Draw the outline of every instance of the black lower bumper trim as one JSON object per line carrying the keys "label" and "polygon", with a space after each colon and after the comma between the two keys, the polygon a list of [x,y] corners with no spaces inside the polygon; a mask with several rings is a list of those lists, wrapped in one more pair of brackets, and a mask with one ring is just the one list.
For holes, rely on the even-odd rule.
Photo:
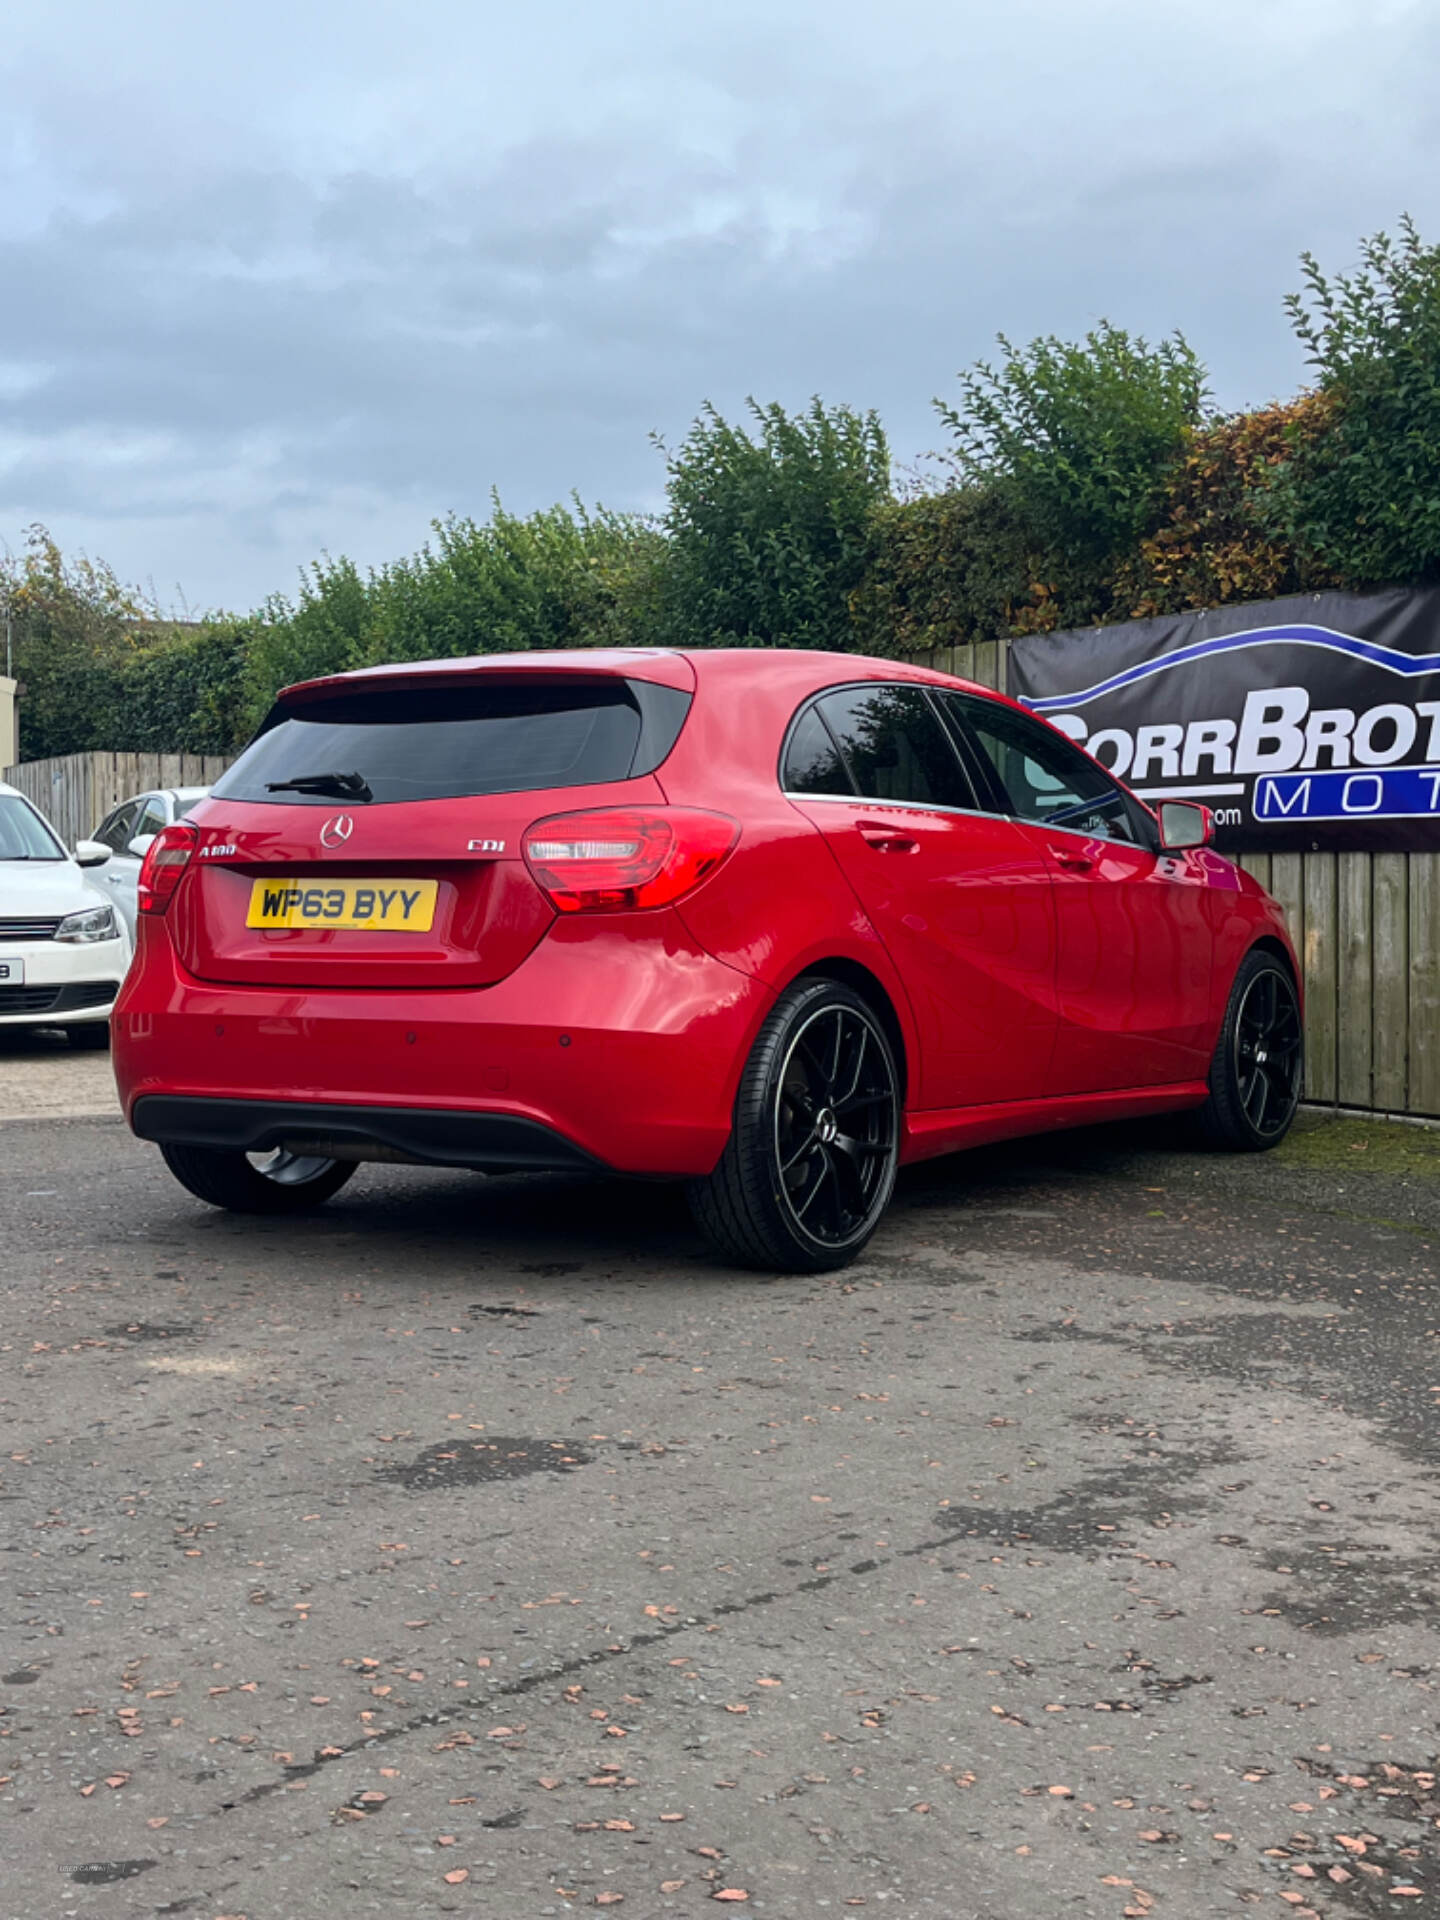
{"label": "black lower bumper trim", "polygon": [[62,1014],[110,1006],[118,994],[121,982],[112,980],[51,985],[6,987],[0,988],[0,1015],[47,1013]]}
{"label": "black lower bumper trim", "polygon": [[283,1146],[336,1158],[394,1160],[499,1173],[522,1171],[608,1171],[600,1161],[541,1123],[510,1115],[449,1110],[146,1094],[136,1101],[131,1117],[131,1128],[141,1139],[255,1153]]}

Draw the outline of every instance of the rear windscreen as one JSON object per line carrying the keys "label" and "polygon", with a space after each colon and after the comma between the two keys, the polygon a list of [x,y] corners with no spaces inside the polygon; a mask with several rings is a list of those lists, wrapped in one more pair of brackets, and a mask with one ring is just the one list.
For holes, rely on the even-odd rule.
{"label": "rear windscreen", "polygon": [[[421,688],[353,687],[291,708],[276,706],[261,733],[212,790],[218,798],[333,806],[338,798],[385,803],[609,783],[654,770],[672,747],[689,705],[689,695],[667,687],[612,678],[578,680],[569,676],[543,683],[457,681]],[[288,782],[306,782],[308,791],[284,790]]]}

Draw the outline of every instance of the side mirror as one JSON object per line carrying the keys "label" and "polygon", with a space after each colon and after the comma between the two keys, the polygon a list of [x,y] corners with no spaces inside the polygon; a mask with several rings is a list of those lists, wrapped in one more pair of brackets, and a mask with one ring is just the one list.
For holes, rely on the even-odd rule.
{"label": "side mirror", "polygon": [[112,850],[106,845],[95,840],[83,839],[76,842],[73,854],[78,865],[83,868],[93,868],[104,864],[111,858]]}
{"label": "side mirror", "polygon": [[132,856],[142,859],[158,836],[151,834],[142,834],[128,841],[127,852]]}
{"label": "side mirror", "polygon": [[1162,847],[1169,852],[1185,851],[1211,844],[1214,838],[1214,818],[1210,809],[1200,804],[1186,801],[1160,801],[1157,810]]}

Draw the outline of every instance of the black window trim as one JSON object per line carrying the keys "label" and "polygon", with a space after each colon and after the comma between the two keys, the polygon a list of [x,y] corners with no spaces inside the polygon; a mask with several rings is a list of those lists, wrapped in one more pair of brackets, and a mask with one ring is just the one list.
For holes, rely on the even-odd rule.
{"label": "black window trim", "polygon": [[[835,803],[943,814],[965,818],[1013,818],[1012,814],[977,806],[969,807],[888,799],[863,794],[844,749],[819,707],[820,702],[836,694],[880,688],[913,688],[923,695],[954,755],[962,778],[977,802],[987,789],[976,778],[969,757],[975,749],[959,743],[956,729],[949,724],[941,705],[934,697],[937,690],[925,682],[903,679],[873,678],[839,682],[814,691],[794,710],[783,737],[777,765],[777,782],[784,797],[793,802]],[[786,786],[784,777],[792,739],[802,721],[813,708],[834,749],[839,763],[852,785],[849,794],[820,794],[793,792]]]}

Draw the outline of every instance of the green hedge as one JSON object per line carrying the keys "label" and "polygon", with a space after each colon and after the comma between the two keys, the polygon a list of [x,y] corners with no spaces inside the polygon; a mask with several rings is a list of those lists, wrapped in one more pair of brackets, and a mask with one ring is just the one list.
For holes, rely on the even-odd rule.
{"label": "green hedge", "polygon": [[489,518],[442,520],[420,552],[366,573],[344,557],[314,564],[293,600],[276,597],[248,618],[167,623],[100,563],[65,560],[43,529],[32,529],[23,559],[0,564],[16,640],[24,758],[95,748],[223,753],[241,744],[285,683],[383,661],[521,649],[660,644],[824,647],[885,655],[1331,586],[1403,585],[1440,579],[1440,256],[1406,220],[1396,241],[1382,234],[1362,243],[1360,269],[1330,279],[1305,255],[1304,291],[1287,302],[1314,384],[1292,401],[1227,416],[1207,408],[1203,365],[1179,334],[1155,346],[1105,322],[1078,344],[1042,338],[961,375],[958,404],[935,403],[951,439],[937,484],[896,497],[884,432],[876,415],[814,401],[797,412],[753,402],[738,425],[706,407],[665,463],[666,509],[653,518],[567,504],[519,518],[493,500]]}

